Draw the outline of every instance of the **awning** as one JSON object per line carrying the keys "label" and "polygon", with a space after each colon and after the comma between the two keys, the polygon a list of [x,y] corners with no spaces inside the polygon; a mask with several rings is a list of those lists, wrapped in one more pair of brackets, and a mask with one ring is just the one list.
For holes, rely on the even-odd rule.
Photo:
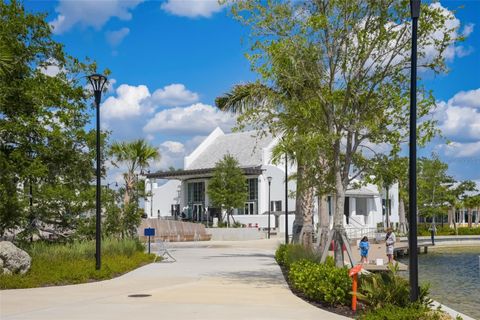
{"label": "awning", "polygon": [[354,198],[371,198],[380,197],[380,194],[377,192],[372,191],[372,190],[365,187],[362,187],[358,189],[354,189],[348,190],[346,192],[346,196]]}
{"label": "awning", "polygon": [[[161,171],[147,174],[146,177],[150,179],[152,178],[159,179],[163,179],[186,180],[196,178],[212,178],[215,168],[206,168],[204,169],[178,170],[172,171]],[[260,166],[256,167],[249,167],[241,168],[245,175],[261,175],[263,171]]]}

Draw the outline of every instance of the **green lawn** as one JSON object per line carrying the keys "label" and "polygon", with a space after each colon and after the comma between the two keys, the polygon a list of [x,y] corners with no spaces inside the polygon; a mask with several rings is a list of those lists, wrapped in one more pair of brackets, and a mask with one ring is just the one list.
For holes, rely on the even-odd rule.
{"label": "green lawn", "polygon": [[110,279],[149,263],[153,262],[155,255],[144,253],[142,244],[135,240],[105,240],[102,244],[102,265],[101,270],[95,270],[95,242],[77,242],[70,244],[51,244],[39,243],[24,249],[32,256],[32,267],[26,275],[0,275],[0,289],[26,288],[83,283],[100,280]]}

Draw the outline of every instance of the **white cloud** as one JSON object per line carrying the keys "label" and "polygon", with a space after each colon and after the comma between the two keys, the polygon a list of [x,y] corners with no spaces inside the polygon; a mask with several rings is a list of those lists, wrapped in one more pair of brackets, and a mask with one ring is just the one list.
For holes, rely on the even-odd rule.
{"label": "white cloud", "polygon": [[449,104],[452,105],[462,106],[472,108],[476,108],[480,109],[480,87],[479,89],[467,91],[461,91],[448,101]]}
{"label": "white cloud", "polygon": [[115,17],[121,20],[130,20],[132,17],[131,10],[144,0],[103,0],[99,1],[83,0],[78,0],[74,1],[70,0],[61,0],[55,10],[58,14],[57,17],[49,23],[53,28],[53,32],[56,34],[61,34],[67,31],[77,24],[86,27],[91,26],[98,30],[111,18]]}
{"label": "white cloud", "polygon": [[466,25],[465,26],[462,33],[463,36],[467,37],[473,32],[474,28],[474,24],[470,23]]}
{"label": "white cloud", "polygon": [[173,153],[181,153],[185,152],[185,149],[183,144],[179,142],[173,141],[166,141],[162,143],[161,146],[166,148],[169,151]]}
{"label": "white cloud", "polygon": [[115,31],[107,31],[105,34],[107,42],[113,47],[115,47],[119,45],[128,34],[129,34],[130,30],[130,29],[125,27]]}
{"label": "white cloud", "polygon": [[479,89],[467,91],[462,91],[457,94],[446,102],[442,101],[438,103],[438,109],[435,114],[435,119],[439,121],[439,126],[445,136],[453,141],[460,142],[473,142],[480,139],[480,87]]}
{"label": "white cloud", "polygon": [[107,120],[114,119],[127,119],[132,117],[143,116],[154,111],[149,106],[141,103],[150,96],[149,90],[145,85],[133,86],[122,84],[116,89],[117,97],[111,96],[101,105],[102,117]]}
{"label": "white cloud", "polygon": [[53,77],[54,77],[64,70],[61,68],[60,67],[58,61],[54,59],[49,59],[46,63],[38,68],[40,71],[42,73],[48,76]]}
{"label": "white cloud", "polygon": [[[429,7],[438,10],[440,14],[447,18],[443,27],[439,29],[430,35],[430,38],[436,41],[443,39],[447,33],[450,39],[454,39],[471,34],[473,31],[473,24],[468,24],[464,27],[463,32],[460,32],[461,23],[459,19],[455,17],[454,13],[441,5],[440,2],[434,2],[429,5]],[[451,45],[444,51],[444,58],[448,61],[452,61],[456,57],[462,57],[471,53],[472,49],[465,49],[464,47]],[[418,49],[425,52],[425,60],[430,61],[436,56],[438,55],[438,49],[433,45]]]}
{"label": "white cloud", "polygon": [[182,106],[197,102],[200,99],[197,93],[187,90],[183,84],[172,84],[166,86],[162,89],[157,89],[152,95],[152,103],[163,106]]}
{"label": "white cloud", "polygon": [[453,142],[447,145],[441,145],[439,148],[443,151],[446,156],[457,158],[471,157],[476,155],[480,156],[480,88],[475,90],[465,91],[460,92],[446,102],[442,101],[438,103],[439,108],[435,114],[435,119],[439,121],[439,126],[445,136]]}
{"label": "white cloud", "polygon": [[117,80],[113,78],[109,78],[111,79],[108,79],[108,81],[106,85],[107,87],[107,93],[112,94],[114,93],[115,89],[115,85],[117,81]]}
{"label": "white cloud", "polygon": [[162,9],[167,12],[174,15],[192,18],[197,17],[204,17],[208,18],[213,14],[222,10],[222,5],[221,7],[217,0],[168,0],[161,5]]}
{"label": "white cloud", "polygon": [[154,118],[149,121],[144,127],[143,130],[148,133],[157,132],[179,133],[187,135],[192,134],[209,134],[215,127],[219,126],[228,130],[235,125],[235,119],[233,115],[220,111],[212,106],[200,103],[197,103],[185,108],[179,108],[181,107],[163,110],[155,114]]}
{"label": "white cloud", "polygon": [[476,155],[480,155],[480,141],[468,143],[453,142],[443,147],[446,156],[457,158],[471,157]]}

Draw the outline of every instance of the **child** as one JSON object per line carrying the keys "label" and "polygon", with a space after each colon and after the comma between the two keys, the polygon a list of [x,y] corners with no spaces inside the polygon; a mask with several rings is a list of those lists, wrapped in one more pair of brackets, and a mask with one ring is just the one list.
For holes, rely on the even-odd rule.
{"label": "child", "polygon": [[369,244],[367,236],[364,236],[361,241],[360,240],[359,246],[361,257],[361,263],[368,263],[368,258]]}

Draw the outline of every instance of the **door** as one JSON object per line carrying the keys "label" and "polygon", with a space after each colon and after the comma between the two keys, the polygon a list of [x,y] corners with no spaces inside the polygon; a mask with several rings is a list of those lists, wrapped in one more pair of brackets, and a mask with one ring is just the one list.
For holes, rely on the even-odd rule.
{"label": "door", "polygon": [[251,215],[256,214],[255,206],[255,202],[246,202],[245,205],[245,214],[247,215]]}
{"label": "door", "polygon": [[193,204],[193,221],[200,221],[202,220],[203,208],[203,204]]}

